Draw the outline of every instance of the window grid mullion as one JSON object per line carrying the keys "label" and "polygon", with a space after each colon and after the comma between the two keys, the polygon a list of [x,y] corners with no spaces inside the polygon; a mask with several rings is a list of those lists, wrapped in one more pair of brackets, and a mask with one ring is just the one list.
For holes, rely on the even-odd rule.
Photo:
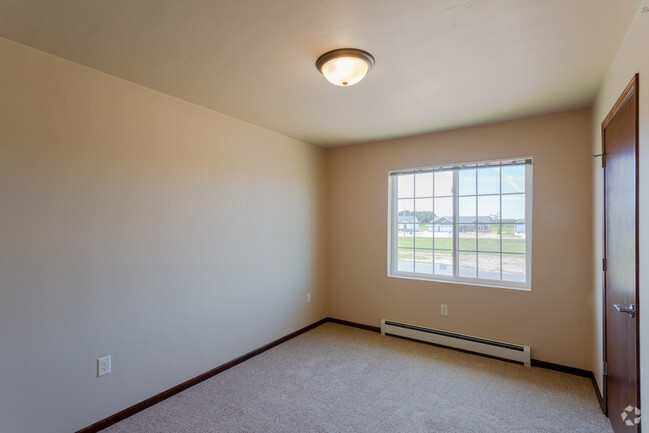
{"label": "window grid mullion", "polygon": [[502,204],[503,200],[502,195],[502,167],[499,170],[499,207],[500,205],[499,214],[500,212],[499,219],[499,240],[500,244],[499,253],[500,251],[499,257],[500,261],[499,274],[499,280],[502,281],[503,279],[503,227],[502,223],[503,219],[502,210]]}
{"label": "window grid mullion", "polygon": [[395,193],[398,183],[398,175],[394,180],[390,179],[389,186],[389,198],[391,203],[395,203],[391,206],[388,218],[392,222],[389,231],[390,242],[388,246],[391,259],[388,265],[388,271],[395,273],[398,271],[398,236],[395,238],[395,227],[398,227],[398,217],[395,221],[395,215],[398,214],[398,198]]}
{"label": "window grid mullion", "polygon": [[400,179],[397,179],[397,182],[394,194],[395,194],[395,200],[397,200],[397,205],[395,210],[395,214],[394,214],[397,222],[396,227],[395,233],[396,239],[396,247],[395,251],[397,255],[397,261],[396,268],[394,269],[398,270],[398,262],[399,242],[398,217],[399,213],[398,206],[398,197],[399,185]]}
{"label": "window grid mullion", "polygon": [[432,269],[431,273],[434,275],[436,274],[435,269],[435,238],[435,211],[436,207],[435,190],[435,178],[434,173],[431,177],[431,191],[432,211],[433,215],[432,219],[433,226],[431,243],[432,253]]}
{"label": "window grid mullion", "polygon": [[398,190],[399,176],[396,176],[391,184],[392,188],[391,193],[391,200],[396,204],[393,208],[391,214],[393,223],[391,228],[391,234],[393,241],[391,246],[390,244],[391,253],[393,258],[390,264],[390,270],[395,273],[398,272],[398,250],[399,246],[398,229]]}
{"label": "window grid mullion", "polygon": [[[479,263],[478,259],[479,243],[479,239],[477,230],[476,229],[475,236],[475,278],[478,278],[479,272]],[[475,218],[477,222],[479,212],[478,207],[479,204],[478,199],[479,195],[478,186],[478,171],[476,168],[475,173],[475,194],[476,199],[475,212]]]}
{"label": "window grid mullion", "polygon": [[459,275],[459,229],[458,225],[459,213],[459,170],[453,170],[453,184],[452,189],[453,211],[453,250],[452,254],[453,260],[453,275],[456,279]]}
{"label": "window grid mullion", "polygon": [[413,174],[413,204],[412,227],[413,249],[413,271],[416,272],[416,268],[417,258],[416,254],[417,244],[416,229],[418,228],[415,223],[416,219],[417,199],[416,188],[417,180],[417,176]]}

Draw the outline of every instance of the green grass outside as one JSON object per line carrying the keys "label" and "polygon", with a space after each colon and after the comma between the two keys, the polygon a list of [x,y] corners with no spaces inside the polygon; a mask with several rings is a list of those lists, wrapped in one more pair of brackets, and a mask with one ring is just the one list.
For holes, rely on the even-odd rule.
{"label": "green grass outside", "polygon": [[[397,259],[400,262],[432,263],[433,259],[433,251],[429,250],[398,250]],[[525,274],[525,255],[502,253],[502,262],[505,272],[512,274]],[[451,252],[435,250],[434,259],[435,263],[440,264],[445,264],[448,266],[452,266],[453,261]],[[476,269],[475,257],[475,253],[460,256],[460,268],[469,269]],[[483,257],[486,255],[500,257],[500,254],[477,252]],[[494,271],[500,270],[500,262],[496,262]]]}
{"label": "green grass outside", "polygon": [[[491,225],[490,233],[499,234],[500,229],[504,235],[511,235],[515,236],[515,224],[509,224],[503,223],[502,226],[495,223]],[[428,224],[418,224],[418,232],[428,232]]]}
{"label": "green grass outside", "polygon": [[[398,248],[412,249],[416,247],[418,249],[437,249],[453,250],[453,238],[447,238],[417,237],[409,236],[399,236]],[[507,253],[526,253],[525,239],[519,238],[502,238],[502,252]],[[501,252],[500,239],[491,238],[483,239],[477,239],[477,250],[483,252]],[[476,251],[476,238],[463,238],[461,237],[459,241],[459,250]]]}

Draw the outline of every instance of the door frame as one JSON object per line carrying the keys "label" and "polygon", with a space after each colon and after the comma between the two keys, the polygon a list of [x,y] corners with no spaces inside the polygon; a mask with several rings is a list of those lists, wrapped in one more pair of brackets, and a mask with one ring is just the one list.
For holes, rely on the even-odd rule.
{"label": "door frame", "polygon": [[[635,323],[636,329],[636,386],[638,407],[641,407],[640,392],[640,343],[639,272],[639,210],[638,206],[639,198],[639,160],[638,155],[639,133],[638,115],[639,103],[639,74],[636,73],[611,109],[601,125],[602,155],[602,167],[605,168],[606,162],[606,139],[605,130],[631,96],[636,95],[635,104],[634,136],[635,156],[634,160],[635,166],[635,268],[635,294],[637,314]],[[602,273],[602,290],[603,362],[607,363],[607,318],[606,297],[607,291],[605,269]],[[602,255],[605,260],[607,256],[606,233],[607,228],[606,213],[607,196],[606,189],[606,172],[604,168],[603,173],[603,248]],[[607,375],[603,374],[602,381],[602,401],[604,414],[609,418],[608,408]],[[642,428],[639,424],[638,432]]]}

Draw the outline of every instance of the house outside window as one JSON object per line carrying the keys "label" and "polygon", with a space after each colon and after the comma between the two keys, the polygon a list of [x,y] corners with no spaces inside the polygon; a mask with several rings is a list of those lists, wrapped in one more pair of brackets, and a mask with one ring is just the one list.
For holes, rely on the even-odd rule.
{"label": "house outside window", "polygon": [[531,289],[531,242],[532,158],[520,159],[470,163],[392,171],[390,175],[388,276],[524,289]]}
{"label": "house outside window", "polygon": [[418,222],[416,216],[412,215],[398,215],[398,226],[399,231],[408,232],[414,232],[418,226]]}

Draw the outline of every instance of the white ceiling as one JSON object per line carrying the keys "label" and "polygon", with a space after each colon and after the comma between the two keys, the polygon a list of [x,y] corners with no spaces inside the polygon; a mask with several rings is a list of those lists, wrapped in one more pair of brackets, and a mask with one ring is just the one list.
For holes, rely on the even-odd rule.
{"label": "white ceiling", "polygon": [[[313,144],[331,147],[430,132],[589,106],[640,4],[640,0],[131,0],[0,0],[0,32],[1,36]],[[320,53],[343,47],[357,47],[373,53],[377,65],[360,84],[346,88],[332,86],[313,66]]]}

